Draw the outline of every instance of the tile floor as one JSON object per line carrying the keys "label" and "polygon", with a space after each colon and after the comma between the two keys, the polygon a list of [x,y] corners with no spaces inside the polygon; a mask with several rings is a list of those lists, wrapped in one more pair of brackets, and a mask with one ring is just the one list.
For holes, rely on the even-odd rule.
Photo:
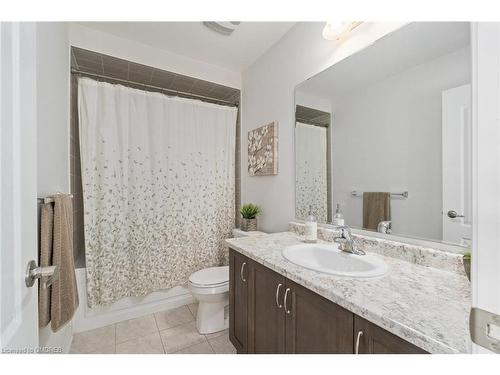
{"label": "tile floor", "polygon": [[74,335],[70,353],[79,354],[166,354],[235,354],[236,350],[229,341],[228,330],[208,335],[200,335],[196,329],[195,320],[197,305],[194,304],[152,314],[77,334]]}

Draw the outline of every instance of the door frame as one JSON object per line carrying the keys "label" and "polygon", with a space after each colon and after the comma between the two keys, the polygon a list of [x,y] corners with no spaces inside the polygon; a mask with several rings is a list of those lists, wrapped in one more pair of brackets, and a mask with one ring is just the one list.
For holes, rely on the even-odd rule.
{"label": "door frame", "polygon": [[[472,87],[473,163],[472,167],[473,183],[473,198],[472,202],[473,212],[472,258],[471,275],[472,297],[472,306],[495,313],[500,314],[500,179],[500,131],[499,127],[500,101],[500,23],[490,22],[471,23],[472,79]],[[472,344],[472,353],[490,353],[487,349]]]}

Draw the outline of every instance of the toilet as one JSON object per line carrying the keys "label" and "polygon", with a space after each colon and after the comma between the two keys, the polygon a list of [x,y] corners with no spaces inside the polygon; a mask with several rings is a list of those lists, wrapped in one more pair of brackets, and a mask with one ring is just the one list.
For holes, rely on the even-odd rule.
{"label": "toilet", "polygon": [[229,325],[229,320],[225,318],[225,309],[229,304],[229,266],[222,266],[220,267],[211,267],[194,272],[189,278],[188,287],[195,299],[199,302],[196,320],[197,331],[201,334],[207,334],[225,330]]}

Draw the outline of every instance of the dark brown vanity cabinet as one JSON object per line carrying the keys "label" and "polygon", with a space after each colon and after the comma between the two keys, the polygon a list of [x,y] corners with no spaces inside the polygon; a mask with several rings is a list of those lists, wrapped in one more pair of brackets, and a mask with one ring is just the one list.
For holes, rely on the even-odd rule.
{"label": "dark brown vanity cabinet", "polygon": [[373,324],[304,287],[290,280],[268,268],[230,249],[230,339],[238,353],[267,353],[271,354],[292,353],[323,353],[336,354],[363,353],[408,354],[425,352],[417,347]]}
{"label": "dark brown vanity cabinet", "polygon": [[234,250],[230,250],[230,339],[238,353],[353,353],[353,314],[337,305],[293,282],[264,266],[247,258]]}
{"label": "dark brown vanity cabinet", "polygon": [[280,354],[285,353],[285,316],[283,306],[283,299],[285,287],[285,278],[277,273],[255,262],[250,260],[249,274],[248,309],[248,353],[262,354],[271,353]]}
{"label": "dark brown vanity cabinet", "polygon": [[230,340],[235,347],[238,353],[248,353],[247,345],[248,323],[248,259],[236,251],[230,250],[229,257],[229,268],[230,272],[229,279],[229,294],[230,300],[229,309],[230,331]]}
{"label": "dark brown vanity cabinet", "polygon": [[285,311],[286,341],[286,353],[311,354],[329,353],[348,354],[353,352],[353,313],[339,306],[311,291],[287,279],[285,289],[289,291],[284,306]]}
{"label": "dark brown vanity cabinet", "polygon": [[418,347],[400,338],[372,323],[358,316],[355,316],[355,352],[359,354],[425,354],[426,352]]}

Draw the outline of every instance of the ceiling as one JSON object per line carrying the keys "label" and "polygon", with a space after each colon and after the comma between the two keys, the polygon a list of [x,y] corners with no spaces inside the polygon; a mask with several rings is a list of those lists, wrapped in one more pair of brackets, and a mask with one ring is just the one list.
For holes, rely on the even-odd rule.
{"label": "ceiling", "polygon": [[470,47],[470,22],[414,22],[382,38],[369,47],[345,59],[304,82],[298,86],[297,91],[324,98],[332,98],[343,93],[373,84],[398,73],[453,52]]}
{"label": "ceiling", "polygon": [[178,54],[238,72],[242,72],[260,57],[288,31],[296,23],[292,22],[242,22],[236,30],[229,36],[221,35],[209,29],[200,22],[82,22],[81,25],[114,35]]}

